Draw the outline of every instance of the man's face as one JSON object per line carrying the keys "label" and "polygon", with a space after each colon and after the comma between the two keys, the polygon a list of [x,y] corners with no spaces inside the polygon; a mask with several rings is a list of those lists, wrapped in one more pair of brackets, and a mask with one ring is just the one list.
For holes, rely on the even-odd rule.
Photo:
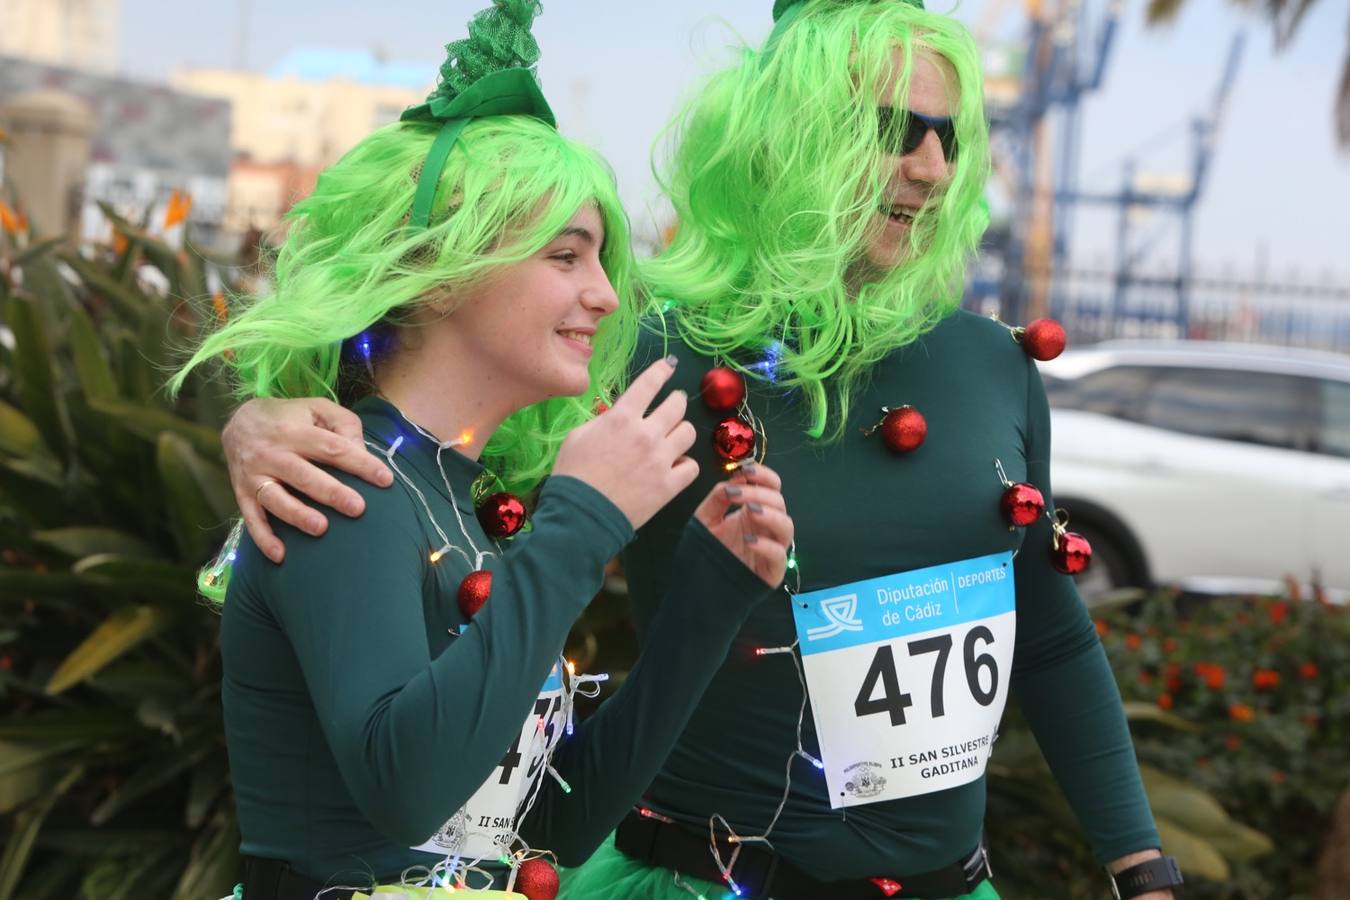
{"label": "man's face", "polygon": [[[922,207],[936,188],[940,188],[950,176],[951,166],[946,160],[937,134],[930,129],[915,150],[902,156],[887,156],[886,161],[890,174],[881,205],[869,230],[865,254],[867,264],[873,269],[886,270],[902,264],[910,253],[910,230],[913,215]],[[950,63],[938,55],[925,51],[915,53],[906,108],[923,116],[948,117],[954,113],[949,95],[956,84],[956,74]],[[902,51],[893,52],[895,74],[876,90],[876,101],[879,106],[892,106],[894,84],[904,63]]]}

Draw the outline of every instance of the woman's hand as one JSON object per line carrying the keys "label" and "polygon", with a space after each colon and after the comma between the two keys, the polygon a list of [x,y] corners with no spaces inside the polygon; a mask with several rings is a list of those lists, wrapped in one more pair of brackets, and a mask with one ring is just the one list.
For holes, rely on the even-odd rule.
{"label": "woman's hand", "polygon": [[362,497],[317,466],[324,463],[381,487],[392,485],[393,476],[386,466],[365,449],[360,418],[353,412],[326,399],[253,399],[237,410],[223,431],[222,438],[233,490],[247,531],[264,554],[276,564],[284,559],[284,545],[268,525],[267,511],[307,534],[318,536],[327,529],[327,518],[289,493],[288,487],[354,518],[365,511]]}
{"label": "woman's hand", "polygon": [[787,512],[781,489],[781,479],[773,470],[761,464],[747,464],[736,470],[727,481],[715,486],[695,511],[694,516],[737,557],[771,587],[778,587],[784,579],[788,552],[794,537],[794,524]]}
{"label": "woman's hand", "polygon": [[659,391],[675,371],[671,359],[659,361],[645,369],[607,411],[574,429],[563,441],[552,473],[577,478],[603,494],[626,515],[635,530],[693,482],[698,473],[698,463],[684,455],[696,438],[694,426],[684,419],[688,399],[683,391],[673,391],[656,409],[646,412]]}

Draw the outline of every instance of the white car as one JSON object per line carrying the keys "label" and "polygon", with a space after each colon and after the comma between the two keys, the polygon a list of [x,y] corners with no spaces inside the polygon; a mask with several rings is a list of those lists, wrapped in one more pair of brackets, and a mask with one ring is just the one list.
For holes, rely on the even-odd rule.
{"label": "white car", "polygon": [[1041,366],[1052,408],[1054,501],[1072,515],[1069,530],[1084,533],[1094,548],[1093,563],[1079,584],[1085,594],[1127,585],[1175,584],[1200,592],[1262,592],[1275,590],[1288,575],[1305,584],[1321,584],[1339,598],[1350,594],[1350,356],[1258,346],[1184,341],[1167,343],[1109,342],[1069,352]]}

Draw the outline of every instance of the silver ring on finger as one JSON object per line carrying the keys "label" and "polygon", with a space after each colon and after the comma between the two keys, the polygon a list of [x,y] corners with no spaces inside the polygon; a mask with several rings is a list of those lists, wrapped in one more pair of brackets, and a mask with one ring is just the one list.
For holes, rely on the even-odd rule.
{"label": "silver ring on finger", "polygon": [[261,505],[261,495],[264,489],[270,486],[279,484],[276,480],[268,478],[262,481],[255,491],[255,500]]}

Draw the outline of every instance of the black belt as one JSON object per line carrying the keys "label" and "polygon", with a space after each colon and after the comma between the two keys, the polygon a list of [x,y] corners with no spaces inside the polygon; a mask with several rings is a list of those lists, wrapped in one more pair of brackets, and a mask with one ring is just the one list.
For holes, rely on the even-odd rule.
{"label": "black belt", "polygon": [[[982,838],[979,846],[960,861],[929,872],[905,876],[880,875],[870,878],[821,882],[767,848],[751,844],[742,844],[731,875],[747,900],[882,900],[886,898],[946,898],[964,895],[992,876],[985,842]],[[616,829],[616,848],[640,862],[676,870],[681,874],[724,884],[724,878],[713,860],[707,836],[695,834],[674,823],[667,823],[632,811]],[[725,864],[735,848],[719,835],[718,849]]]}
{"label": "black belt", "polygon": [[312,900],[321,893],[320,900],[351,900],[354,890],[333,888],[299,875],[291,870],[289,863],[278,860],[244,856],[243,861],[244,900]]}

